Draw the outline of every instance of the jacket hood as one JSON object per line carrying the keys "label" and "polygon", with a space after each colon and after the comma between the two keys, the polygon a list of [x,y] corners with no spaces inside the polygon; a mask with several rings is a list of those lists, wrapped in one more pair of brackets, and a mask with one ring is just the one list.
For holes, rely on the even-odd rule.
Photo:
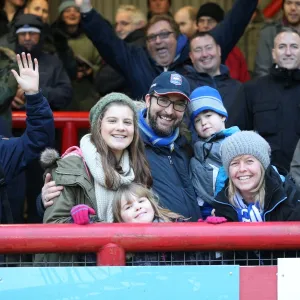
{"label": "jacket hood", "polygon": [[128,43],[131,43],[139,39],[145,39],[145,32],[143,28],[135,30],[129,34],[128,35],[124,40],[125,41]]}
{"label": "jacket hood", "polygon": [[221,144],[226,137],[230,136],[236,132],[240,131],[238,127],[236,126],[232,126],[234,127],[231,127],[214,134],[210,137],[205,140],[199,138],[199,140],[195,143],[194,148],[195,157],[201,161],[203,161],[209,156],[211,156],[211,159],[215,161],[220,161],[220,165],[221,164],[221,160],[219,151],[220,149]]}
{"label": "jacket hood", "polygon": [[7,58],[11,61],[14,62],[16,62],[16,56],[15,52],[8,48],[0,47],[0,56],[1,60]]}

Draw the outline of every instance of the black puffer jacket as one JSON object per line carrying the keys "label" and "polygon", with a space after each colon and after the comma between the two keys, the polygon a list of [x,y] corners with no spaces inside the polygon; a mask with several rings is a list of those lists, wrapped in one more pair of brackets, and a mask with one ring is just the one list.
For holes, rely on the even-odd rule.
{"label": "black puffer jacket", "polygon": [[241,84],[240,82],[230,77],[229,73],[229,69],[224,65],[220,65],[220,74],[213,77],[206,73],[198,73],[192,66],[186,65],[180,73],[187,78],[190,84],[191,90],[192,91],[198,87],[203,86],[209,86],[213,88],[218,90],[222,98],[225,107],[228,111],[230,109],[233,103]]}
{"label": "black puffer jacket", "polygon": [[[270,164],[265,173],[265,189],[266,193],[265,198],[265,204],[262,215],[263,221],[300,221],[300,193],[290,176],[285,177],[285,181],[283,182],[279,175]],[[216,216],[221,216],[226,218],[230,221],[238,222],[238,216],[234,207],[230,204],[226,193],[228,186],[228,180],[227,183],[220,193],[216,196],[215,200],[212,204],[216,211],[215,212]]]}
{"label": "black puffer jacket", "polygon": [[236,125],[242,130],[254,130],[267,140],[271,147],[272,152],[271,159],[271,163],[279,169],[281,174],[289,171],[290,165],[296,145],[300,137],[300,69],[290,70],[273,67],[270,74],[250,81],[241,86],[234,103],[228,113],[230,117],[226,126],[231,126]]}

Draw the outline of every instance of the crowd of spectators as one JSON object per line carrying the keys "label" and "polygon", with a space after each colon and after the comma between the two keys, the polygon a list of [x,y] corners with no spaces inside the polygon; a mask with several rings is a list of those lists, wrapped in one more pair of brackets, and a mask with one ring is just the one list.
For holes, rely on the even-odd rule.
{"label": "crowd of spectators", "polygon": [[[282,20],[268,23],[261,28],[255,60],[255,73],[250,72],[245,58],[237,43],[257,15],[258,0],[236,0],[226,15],[218,3],[208,2],[199,7],[185,6],[172,14],[171,0],[148,0],[148,15],[132,4],[121,5],[116,12],[113,24],[91,6],[91,0],[62,0],[57,10],[58,18],[49,25],[49,0],[5,0],[0,3],[0,134],[1,166],[0,213],[1,223],[20,223],[23,219],[25,196],[29,212],[35,216],[27,218],[27,222],[86,224],[100,222],[148,223],[157,222],[206,222],[216,224],[230,221],[237,222],[300,221],[300,171],[300,101],[298,95],[300,91],[300,6],[298,0],[284,0],[282,6]],[[84,135],[78,144],[59,154],[59,138],[53,139],[53,121],[50,108],[54,111],[90,111],[90,133]],[[27,110],[27,128],[21,137],[13,138],[11,110]],[[57,255],[37,255],[36,262],[57,261]],[[16,189],[16,179],[23,184],[23,188]],[[66,256],[62,260],[67,262],[71,259]]]}

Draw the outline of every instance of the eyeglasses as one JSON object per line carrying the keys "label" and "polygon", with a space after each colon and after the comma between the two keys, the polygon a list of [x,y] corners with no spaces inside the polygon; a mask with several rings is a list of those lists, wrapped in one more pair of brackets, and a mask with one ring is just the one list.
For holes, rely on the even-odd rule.
{"label": "eyeglasses", "polygon": [[160,37],[158,38],[165,40],[163,39],[167,39],[170,35],[170,34],[175,33],[171,31],[167,31],[165,32],[161,32],[157,34],[148,35],[146,38],[147,42],[152,43],[156,41],[157,37]]}
{"label": "eyeglasses", "polygon": [[187,102],[185,101],[174,101],[174,102],[170,100],[166,97],[159,96],[153,95],[150,96],[154,98],[157,100],[157,104],[162,107],[166,108],[170,106],[171,103],[173,105],[173,109],[179,112],[184,112],[187,106]]}

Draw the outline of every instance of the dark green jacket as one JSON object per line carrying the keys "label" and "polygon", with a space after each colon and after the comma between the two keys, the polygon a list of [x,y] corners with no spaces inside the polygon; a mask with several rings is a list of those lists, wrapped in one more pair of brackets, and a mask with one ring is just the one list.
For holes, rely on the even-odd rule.
{"label": "dark green jacket", "polygon": [[16,93],[18,84],[11,72],[11,68],[17,70],[17,65],[15,59],[15,53],[9,49],[0,47],[0,116],[4,118],[8,122],[8,126],[11,127],[12,118],[11,115],[11,103]]}

